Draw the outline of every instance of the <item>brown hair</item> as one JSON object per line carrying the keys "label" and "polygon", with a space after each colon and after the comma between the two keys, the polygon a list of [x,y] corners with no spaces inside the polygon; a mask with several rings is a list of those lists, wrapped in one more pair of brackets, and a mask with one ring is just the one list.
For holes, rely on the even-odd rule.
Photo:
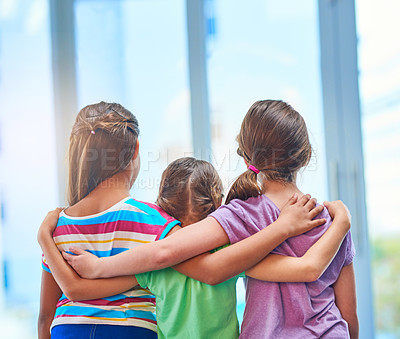
{"label": "brown hair", "polygon": [[135,116],[129,111],[119,104],[113,103],[100,102],[100,103],[89,105],[85,107],[79,112],[77,116],[71,132],[69,148],[69,172],[68,201],[71,206],[75,204],[86,196],[97,186],[103,181],[122,171],[127,167],[133,156],[135,151],[136,142],[139,132],[138,122]]}
{"label": "brown hair", "polygon": [[[255,102],[248,111],[242,123],[240,132],[237,138],[238,144],[238,154],[249,164],[257,168],[263,175],[266,180],[285,182],[291,182],[295,181],[297,171],[308,164],[312,153],[306,125],[301,115],[289,105],[283,101],[269,100]],[[257,173],[248,170],[239,176],[232,186],[227,196],[226,203],[234,199],[244,200],[263,194],[257,180]]]}
{"label": "brown hair", "polygon": [[202,220],[219,207],[222,201],[223,195],[223,187],[221,179],[213,166],[208,162],[195,159],[191,157],[185,157],[176,160],[170,163],[162,175],[158,198],[156,204],[173,217],[180,221],[189,215],[197,221]]}

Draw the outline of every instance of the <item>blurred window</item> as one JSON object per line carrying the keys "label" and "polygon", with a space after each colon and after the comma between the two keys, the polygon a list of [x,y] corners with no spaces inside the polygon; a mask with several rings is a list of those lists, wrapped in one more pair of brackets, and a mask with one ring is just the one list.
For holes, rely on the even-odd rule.
{"label": "blurred window", "polygon": [[80,0],[75,2],[77,70],[79,107],[102,100],[118,102],[128,108],[138,118],[140,130],[140,144],[141,170],[132,191],[133,196],[138,199],[153,202],[155,201],[162,172],[170,161],[186,155],[192,155],[192,144],[187,66],[187,46],[185,0],[108,1],[90,1]]}
{"label": "blurred window", "polygon": [[397,212],[400,200],[398,196],[400,188],[400,45],[394,33],[400,31],[400,24],[398,17],[400,6],[399,1],[379,1],[366,0],[357,2],[357,17],[359,40],[360,95],[362,107],[362,118],[365,170],[367,212],[372,256],[372,268],[376,333],[378,339],[400,338],[400,296],[394,282],[400,281],[400,223]]}
{"label": "blurred window", "polygon": [[4,287],[0,288],[0,326],[3,336],[9,338],[34,338],[36,334],[36,317],[38,309],[41,274],[41,251],[36,241],[36,231],[48,210],[56,206],[57,198],[57,168],[55,148],[55,131],[54,127],[51,54],[51,47],[49,25],[48,2],[44,0],[23,1],[19,0],[0,0],[0,173],[0,197],[3,215],[0,230],[0,259],[3,258],[0,275],[1,283]]}

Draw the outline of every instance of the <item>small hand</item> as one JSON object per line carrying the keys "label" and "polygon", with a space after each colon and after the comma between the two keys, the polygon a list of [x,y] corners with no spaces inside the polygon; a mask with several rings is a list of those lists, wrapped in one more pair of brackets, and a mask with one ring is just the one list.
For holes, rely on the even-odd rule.
{"label": "small hand", "polygon": [[39,244],[40,243],[44,236],[52,236],[53,232],[57,225],[59,217],[59,215],[62,210],[62,208],[56,208],[55,210],[48,212],[48,213],[39,228],[37,237],[38,239]]}
{"label": "small hand", "polygon": [[344,225],[350,229],[351,220],[352,218],[350,213],[347,207],[342,201],[339,200],[330,202],[326,201],[324,202],[324,206],[327,208],[329,213],[332,218],[336,220],[341,221],[343,225]]}
{"label": "small hand", "polygon": [[70,247],[70,251],[76,255],[74,255],[64,252],[62,252],[63,257],[76,272],[83,278],[89,279],[93,279],[100,278],[98,274],[97,269],[100,263],[100,259],[96,256],[85,250],[75,247]]}
{"label": "small hand", "polygon": [[323,225],[326,221],[326,218],[313,220],[317,215],[321,213],[323,209],[323,205],[316,206],[316,199],[311,199],[311,196],[308,194],[298,199],[297,194],[294,194],[284,206],[281,210],[278,220],[285,223],[288,231],[288,237],[296,236],[305,232],[317,226]]}

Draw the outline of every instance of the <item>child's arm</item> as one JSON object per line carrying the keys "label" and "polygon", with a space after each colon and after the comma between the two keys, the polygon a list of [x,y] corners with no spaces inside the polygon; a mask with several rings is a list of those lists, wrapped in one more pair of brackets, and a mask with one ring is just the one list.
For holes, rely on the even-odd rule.
{"label": "child's arm", "polygon": [[[137,285],[137,279],[133,276],[128,276],[105,279],[98,279],[94,280],[84,279],[78,276],[76,272],[67,264],[58,250],[53,240],[52,236],[47,229],[40,227],[38,234],[38,241],[46,258],[46,262],[49,266],[52,274],[45,272],[52,277],[67,297],[69,299],[74,301],[79,300],[87,300],[101,298],[121,293]],[[43,223],[57,223],[59,213],[59,209],[49,213]]]}
{"label": "child's arm", "polygon": [[41,289],[40,300],[40,307],[38,321],[38,339],[50,339],[50,327],[55,314],[56,306],[59,298],[61,297],[62,293],[59,287],[55,281],[51,274],[43,270],[42,273]]}
{"label": "child's arm", "polygon": [[[71,248],[73,252],[80,255],[74,256],[63,252],[63,256],[80,275],[89,278],[105,277],[132,274],[160,269],[175,265],[187,259],[226,244],[229,242],[227,235],[219,223],[211,216],[199,222],[186,227],[162,240],[142,246],[108,258],[99,258],[79,249]],[[310,196],[306,195],[297,201],[297,196],[291,198],[287,210],[282,212],[277,220],[268,227],[253,235],[251,240],[246,239],[238,243],[241,253],[235,253],[234,259],[237,264],[229,275],[232,276],[252,266],[264,258],[266,254],[286,239],[304,232],[324,223],[325,219],[311,220],[322,211],[322,206],[315,207],[315,200],[310,200]],[[249,240],[252,247],[246,245]]]}
{"label": "child's arm", "polygon": [[359,326],[357,312],[356,292],[355,279],[353,264],[351,264],[343,267],[340,274],[338,279],[333,286],[335,295],[335,302],[341,313],[343,318],[348,324],[350,336],[351,339],[358,339],[359,335]]}
{"label": "child's arm", "polygon": [[246,275],[260,280],[278,282],[311,282],[317,280],[325,271],[335,256],[350,228],[351,216],[346,207],[341,201],[324,202],[333,219],[332,224],[319,240],[300,258],[278,255],[269,255],[263,260],[252,268],[246,271]]}
{"label": "child's arm", "polygon": [[[336,202],[325,203],[334,219],[333,223],[325,233],[307,252],[303,257],[299,258],[277,255],[269,255],[258,264],[246,271],[246,275],[261,280],[283,282],[298,282],[315,281],[321,276],[337,252],[345,236],[350,228],[350,215],[346,207],[340,200]],[[244,266],[238,265],[238,260],[246,260],[245,255],[254,256],[254,248],[252,244],[253,239],[250,237],[246,239],[212,254],[208,253],[204,254],[173,267],[173,268],[185,275],[208,284],[213,285],[218,284],[241,272],[235,268]],[[263,252],[265,254],[274,248],[265,248]],[[246,246],[244,240],[248,240]],[[251,252],[246,254],[246,250]]]}

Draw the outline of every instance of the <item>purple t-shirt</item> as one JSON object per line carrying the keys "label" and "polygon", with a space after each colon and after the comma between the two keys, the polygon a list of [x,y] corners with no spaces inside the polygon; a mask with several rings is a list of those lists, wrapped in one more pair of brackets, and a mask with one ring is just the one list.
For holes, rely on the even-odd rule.
{"label": "purple t-shirt", "polygon": [[[325,272],[317,281],[309,283],[278,283],[261,281],[250,277],[246,277],[246,305],[241,332],[241,338],[306,338],[349,338],[348,327],[335,303],[334,291],[332,285],[338,278],[342,268],[352,262],[355,252],[354,246],[349,232],[346,236],[337,254]],[[235,243],[254,234],[272,223],[278,218],[280,211],[272,201],[264,195],[243,201],[236,199],[211,214],[220,224],[226,232],[231,243]],[[290,238],[277,247],[273,252],[285,255],[297,257],[303,256],[310,247],[319,239],[329,226],[332,221],[327,210],[325,208],[318,218],[327,218],[327,223],[298,236]]]}

